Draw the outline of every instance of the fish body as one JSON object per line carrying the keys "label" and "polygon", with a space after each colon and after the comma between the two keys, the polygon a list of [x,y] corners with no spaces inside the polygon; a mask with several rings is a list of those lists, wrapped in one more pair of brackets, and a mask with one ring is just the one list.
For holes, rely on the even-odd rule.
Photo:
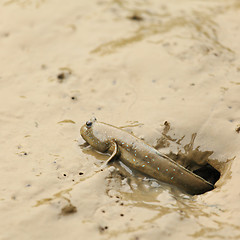
{"label": "fish body", "polygon": [[197,194],[201,194],[214,188],[214,185],[180,165],[167,156],[161,153],[151,146],[147,144],[142,140],[127,132],[121,129],[106,123],[99,122],[95,119],[92,119],[82,126],[80,132],[85,141],[89,143],[92,147],[101,152],[108,152],[112,154],[108,161],[111,161],[118,158],[129,167],[158,180],[173,185],[186,192],[193,195]]}

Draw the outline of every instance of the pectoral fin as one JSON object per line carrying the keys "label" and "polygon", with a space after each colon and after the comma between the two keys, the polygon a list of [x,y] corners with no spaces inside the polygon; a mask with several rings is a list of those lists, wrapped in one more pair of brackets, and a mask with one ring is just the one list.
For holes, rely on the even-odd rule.
{"label": "pectoral fin", "polygon": [[111,155],[103,165],[101,166],[101,170],[102,170],[111,162],[117,159],[118,157],[119,159],[120,153],[117,143],[116,145],[116,141],[115,143],[114,141],[111,147],[113,149],[113,153]]}
{"label": "pectoral fin", "polygon": [[118,157],[119,159],[120,154],[118,146],[116,142],[113,142],[113,145],[110,147],[113,148],[113,152],[111,156],[107,159],[106,164],[108,164],[113,161],[117,159]]}

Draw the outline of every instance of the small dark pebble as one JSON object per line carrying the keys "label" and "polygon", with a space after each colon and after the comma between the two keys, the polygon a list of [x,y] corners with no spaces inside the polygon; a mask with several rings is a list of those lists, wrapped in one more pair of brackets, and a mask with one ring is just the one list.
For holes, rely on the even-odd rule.
{"label": "small dark pebble", "polygon": [[121,206],[125,205],[123,204],[125,203],[120,203]]}
{"label": "small dark pebble", "polygon": [[74,96],[72,96],[71,98],[72,100],[76,100],[78,99]]}
{"label": "small dark pebble", "polygon": [[59,80],[63,80],[65,78],[65,74],[63,73],[61,73],[57,75],[57,77]]}
{"label": "small dark pebble", "polygon": [[66,174],[63,174],[63,176],[66,176]]}
{"label": "small dark pebble", "polygon": [[125,216],[123,215],[125,214],[120,214],[121,217]]}
{"label": "small dark pebble", "polygon": [[26,151],[24,154],[25,155],[27,155]]}
{"label": "small dark pebble", "polygon": [[105,213],[105,210],[102,210],[102,213]]}
{"label": "small dark pebble", "polygon": [[79,172],[79,175],[83,175],[84,173],[83,172]]}

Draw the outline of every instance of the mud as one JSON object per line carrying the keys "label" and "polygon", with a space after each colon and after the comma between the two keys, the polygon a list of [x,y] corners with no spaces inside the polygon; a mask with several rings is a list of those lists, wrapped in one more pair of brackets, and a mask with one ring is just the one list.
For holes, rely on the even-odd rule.
{"label": "mud", "polygon": [[[131,239],[182,239],[240,239],[240,219],[239,186],[240,176],[239,151],[240,139],[239,131],[240,119],[239,95],[240,89],[240,34],[239,27],[240,5],[238,0],[179,1],[175,0],[167,1],[152,0],[142,1],[94,0],[90,1],[74,0],[68,2],[60,0],[5,0],[0,2],[0,98],[1,167],[0,172],[0,239]],[[102,171],[101,167],[108,156],[94,151],[84,144],[79,132],[80,127],[94,115],[100,120],[123,128],[189,167],[208,163],[221,173],[214,190],[198,196],[189,196],[172,187],[141,175],[118,162]]]}

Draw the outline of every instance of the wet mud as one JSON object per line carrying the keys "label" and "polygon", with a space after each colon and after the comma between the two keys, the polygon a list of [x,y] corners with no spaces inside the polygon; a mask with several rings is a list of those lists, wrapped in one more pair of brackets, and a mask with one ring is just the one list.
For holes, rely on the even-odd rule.
{"label": "wet mud", "polygon": [[[125,239],[133,240],[156,239],[209,239],[240,239],[239,195],[240,151],[240,109],[239,104],[240,80],[240,34],[239,27],[240,5],[238,0],[205,1],[175,0],[166,2],[154,0],[143,1],[95,0],[91,1],[75,0],[67,2],[60,0],[5,0],[0,3],[1,22],[0,27],[0,143],[1,149],[0,154],[0,239],[6,240],[15,239]],[[123,128],[170,157],[183,166],[215,184],[215,189],[200,195],[191,196],[170,185],[159,182],[127,167],[119,161],[114,161],[110,167],[101,168],[110,155],[100,153],[86,145],[79,132],[81,126],[93,116],[102,121]]]}

